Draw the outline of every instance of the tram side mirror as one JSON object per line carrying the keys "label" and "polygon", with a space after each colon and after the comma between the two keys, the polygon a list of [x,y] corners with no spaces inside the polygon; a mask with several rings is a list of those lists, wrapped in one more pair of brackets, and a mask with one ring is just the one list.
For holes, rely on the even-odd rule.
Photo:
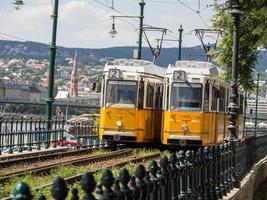
{"label": "tram side mirror", "polygon": [[93,82],[92,87],[91,85],[91,90],[94,91],[95,91],[96,87],[96,82]]}

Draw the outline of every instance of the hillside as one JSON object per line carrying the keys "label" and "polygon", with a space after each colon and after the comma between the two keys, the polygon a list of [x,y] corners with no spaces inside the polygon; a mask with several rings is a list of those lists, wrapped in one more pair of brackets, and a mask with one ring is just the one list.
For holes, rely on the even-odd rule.
{"label": "hillside", "polygon": [[[33,42],[24,42],[12,41],[0,40],[0,58],[7,58],[14,59],[12,58],[29,59],[39,59],[37,60],[49,59],[49,46],[45,44]],[[133,50],[137,47],[129,47],[126,46],[122,47],[114,47],[97,49],[83,48],[78,48],[79,62],[81,66],[88,64],[99,64],[99,59],[112,57],[113,58],[132,58]],[[182,48],[182,59],[187,60],[206,60],[203,50],[199,45],[194,47],[186,48]],[[157,65],[166,66],[170,63],[174,63],[177,59],[177,48],[163,48],[160,56],[157,61]],[[68,61],[65,59],[72,57],[76,48],[57,47],[57,64],[62,65],[67,65]],[[259,54],[259,62],[257,65],[257,69],[261,70],[265,70],[267,65],[267,52],[262,50]],[[142,53],[142,58],[148,60],[152,60],[152,56],[149,48],[143,48]]]}

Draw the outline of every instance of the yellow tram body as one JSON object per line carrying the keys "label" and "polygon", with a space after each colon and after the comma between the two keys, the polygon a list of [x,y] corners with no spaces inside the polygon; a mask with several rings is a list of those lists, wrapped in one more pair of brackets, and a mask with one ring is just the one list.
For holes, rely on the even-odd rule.
{"label": "yellow tram body", "polygon": [[[148,61],[129,59],[118,59],[107,63],[104,69],[104,76],[102,86],[99,134],[100,138],[109,142],[120,143],[160,143],[160,141],[162,110],[161,103],[162,105],[163,84],[165,69],[155,65]],[[120,96],[126,100],[121,102],[119,99]],[[125,99],[127,95],[129,96],[131,101]],[[129,93],[124,95],[125,92]]]}
{"label": "yellow tram body", "polygon": [[[185,61],[177,61],[175,65],[170,65],[166,71],[164,99],[164,110],[162,122],[162,131],[161,138],[162,144],[168,145],[189,146],[202,146],[213,145],[217,143],[221,143],[227,136],[228,117],[227,116],[227,106],[229,103],[229,96],[230,90],[228,85],[219,78],[219,71],[218,67],[209,62]],[[241,104],[241,112],[243,99],[239,97]],[[238,136],[241,137],[241,128],[238,132]],[[237,123],[242,123],[240,116]]]}

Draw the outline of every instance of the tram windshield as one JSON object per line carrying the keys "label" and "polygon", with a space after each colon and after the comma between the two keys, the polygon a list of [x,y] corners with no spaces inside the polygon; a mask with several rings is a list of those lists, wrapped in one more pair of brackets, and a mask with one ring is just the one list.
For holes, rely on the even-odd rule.
{"label": "tram windshield", "polygon": [[130,81],[114,80],[110,80],[107,82],[106,95],[106,107],[119,108],[135,108],[136,104],[137,88],[137,82],[135,81]]}
{"label": "tram windshield", "polygon": [[171,96],[170,107],[171,110],[192,111],[200,111],[202,106],[202,85],[197,83],[188,83],[182,82],[184,83],[173,83],[172,86]]}

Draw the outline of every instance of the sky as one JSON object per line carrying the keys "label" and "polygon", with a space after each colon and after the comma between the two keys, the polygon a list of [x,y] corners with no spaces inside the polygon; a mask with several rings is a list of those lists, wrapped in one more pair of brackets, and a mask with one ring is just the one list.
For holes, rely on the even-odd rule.
{"label": "sky", "polygon": [[[136,42],[138,38],[138,33],[137,28],[139,23],[138,19],[120,18],[115,19],[117,34],[115,38],[111,38],[108,32],[110,31],[112,22],[110,15],[123,15],[138,16],[140,11],[138,0],[113,0],[114,8],[119,12],[110,9],[112,0],[59,0],[59,12],[57,38],[57,45],[66,47],[89,48],[102,48],[116,46],[136,46]],[[181,23],[184,29],[183,36],[183,47],[197,46],[201,44],[198,38],[195,36],[194,29],[204,29],[209,28],[210,20],[213,14],[212,6],[207,6],[215,4],[213,0],[145,0],[144,17],[144,24],[168,29],[167,34],[163,37],[166,39],[178,39],[178,29]],[[43,43],[49,44],[51,40],[52,30],[52,22],[51,17],[53,0],[24,0],[25,5],[18,10],[15,9],[12,0],[0,0],[0,39],[42,42]],[[152,46],[156,46],[156,39],[161,38],[161,33],[157,32],[148,32],[147,35]],[[163,41],[163,47],[168,48],[173,47],[177,47],[178,41]],[[205,42],[210,42],[215,41],[209,37],[204,37]],[[143,40],[143,46],[148,46],[145,40]]]}

